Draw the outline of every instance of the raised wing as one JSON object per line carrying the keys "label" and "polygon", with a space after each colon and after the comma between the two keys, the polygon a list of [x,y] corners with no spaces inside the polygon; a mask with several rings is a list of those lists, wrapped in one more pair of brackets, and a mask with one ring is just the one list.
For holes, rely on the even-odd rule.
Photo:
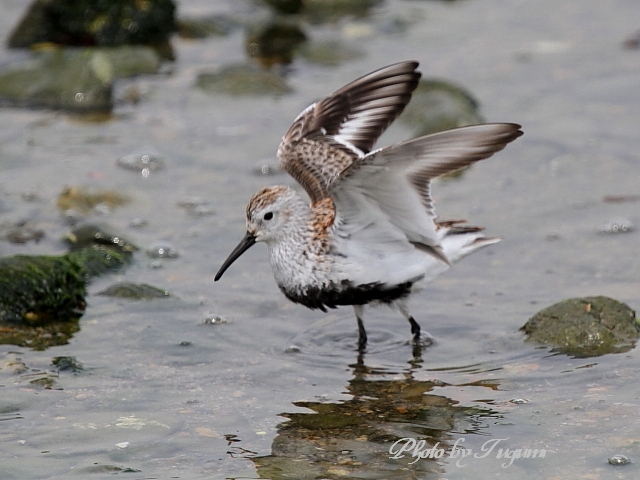
{"label": "raised wing", "polygon": [[421,74],[416,71],[418,62],[408,61],[388,66],[366,75],[343,87],[324,99],[311,105],[299,115],[283,138],[278,150],[279,165],[304,187],[313,203],[329,196],[328,190],[339,174],[370,151],[377,139],[404,109],[418,83]]}
{"label": "raised wing", "polygon": [[430,180],[439,176],[488,157],[522,135],[519,125],[501,123],[470,126],[437,133],[414,139],[375,151],[359,159],[342,172],[329,191],[335,203],[339,228],[346,234],[353,235],[373,222],[385,222],[403,233],[408,241],[418,248],[425,250],[446,262],[446,258],[442,252],[434,208],[430,193]]}

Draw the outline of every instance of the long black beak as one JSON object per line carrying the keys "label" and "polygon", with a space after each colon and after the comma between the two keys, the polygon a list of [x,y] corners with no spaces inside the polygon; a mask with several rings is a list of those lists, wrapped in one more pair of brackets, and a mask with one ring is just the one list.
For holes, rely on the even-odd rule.
{"label": "long black beak", "polygon": [[224,262],[215,276],[213,281],[218,281],[229,266],[247,250],[257,242],[255,236],[247,232],[245,236],[241,241],[235,248]]}

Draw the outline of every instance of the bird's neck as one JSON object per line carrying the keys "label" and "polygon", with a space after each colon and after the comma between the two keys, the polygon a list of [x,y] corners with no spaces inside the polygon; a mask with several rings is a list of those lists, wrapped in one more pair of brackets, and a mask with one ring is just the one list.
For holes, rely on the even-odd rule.
{"label": "bird's neck", "polygon": [[325,283],[330,266],[330,241],[329,230],[333,223],[334,216],[333,204],[330,199],[325,199],[332,203],[321,201],[310,207],[305,204],[303,208],[297,208],[285,226],[286,232],[277,240],[268,244],[271,264],[275,279],[280,288],[287,289],[295,285],[301,287]]}

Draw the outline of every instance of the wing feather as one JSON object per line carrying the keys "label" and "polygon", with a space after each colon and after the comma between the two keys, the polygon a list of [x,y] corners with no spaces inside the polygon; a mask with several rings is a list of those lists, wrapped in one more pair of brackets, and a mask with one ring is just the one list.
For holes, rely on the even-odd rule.
{"label": "wing feather", "polygon": [[407,61],[388,66],[366,75],[343,87],[324,99],[308,107],[299,115],[283,138],[278,150],[279,164],[305,188],[313,203],[330,196],[328,190],[339,174],[370,151],[377,139],[404,109],[418,83],[421,74],[416,71],[417,62]]}
{"label": "wing feather", "polygon": [[[330,191],[336,205],[336,214],[339,219],[343,210],[353,210],[352,205],[344,205],[357,192],[368,200],[368,209],[375,209],[406,236],[408,241],[418,247],[423,246],[435,256],[441,258],[440,237],[430,191],[430,181],[438,176],[488,157],[502,149],[510,142],[522,135],[519,125],[503,123],[463,127],[414,139],[372,152],[351,165],[338,176]],[[355,218],[354,214],[350,211],[350,217]]]}

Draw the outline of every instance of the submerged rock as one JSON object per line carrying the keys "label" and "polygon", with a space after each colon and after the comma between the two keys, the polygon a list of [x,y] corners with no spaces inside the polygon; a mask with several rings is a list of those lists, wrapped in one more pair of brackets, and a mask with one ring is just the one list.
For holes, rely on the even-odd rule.
{"label": "submerged rock", "polygon": [[84,369],[83,365],[76,357],[72,356],[58,356],[52,358],[51,364],[56,367],[61,371],[70,371],[76,373]]}
{"label": "submerged rock", "polygon": [[522,328],[530,340],[552,345],[556,351],[580,357],[588,357],[628,351],[634,346],[640,331],[640,327],[635,317],[635,312],[625,304],[604,296],[576,298],[563,301],[542,310],[532,317]]}
{"label": "submerged rock", "polygon": [[129,198],[116,192],[89,187],[65,187],[57,200],[58,207],[62,212],[67,213],[71,211],[81,215],[87,215],[97,210],[101,213],[105,213],[110,211],[117,207],[125,204],[129,202]]}
{"label": "submerged rock", "polygon": [[413,94],[412,99],[399,118],[400,122],[415,129],[414,136],[420,136],[467,125],[483,123],[484,119],[479,113],[479,104],[469,92],[462,88],[446,81],[436,80],[421,80],[417,88]]}
{"label": "submerged rock", "polygon": [[175,29],[175,3],[171,0],[35,0],[8,39],[8,46],[12,48],[25,48],[37,43],[50,42],[63,45],[84,46],[104,46],[148,44],[160,44],[168,41],[171,34]]}
{"label": "submerged rock", "polygon": [[74,112],[108,112],[113,108],[112,89],[114,78],[156,73],[160,66],[160,57],[149,47],[118,47],[120,48],[53,49],[35,53],[30,59],[9,65],[0,72],[0,102],[16,106],[58,109]]}
{"label": "submerged rock", "polygon": [[196,83],[197,87],[208,93],[219,93],[231,95],[282,95],[291,91],[283,78],[271,72],[261,70],[253,66],[240,64],[227,66],[217,73],[203,73],[199,74]]}
{"label": "submerged rock", "polygon": [[149,300],[159,298],[166,298],[170,296],[168,291],[143,283],[119,282],[110,286],[106,289],[98,293],[97,295],[138,300]]}
{"label": "submerged rock", "polygon": [[145,178],[149,176],[151,172],[154,172],[163,169],[165,165],[164,157],[155,149],[151,147],[140,147],[132,152],[117,159],[116,164],[125,169],[138,172]]}
{"label": "submerged rock", "polygon": [[287,64],[291,63],[295,50],[307,40],[306,36],[299,26],[295,23],[279,21],[273,21],[265,25],[262,25],[252,28],[248,33],[246,40],[246,49],[249,56],[257,61],[262,65],[266,67],[270,67],[276,64]]}
{"label": "submerged rock", "polygon": [[107,272],[118,269],[130,263],[133,254],[138,248],[123,237],[105,226],[87,224],[75,228],[64,236],[64,240],[69,244],[71,252],[66,255],[82,266],[83,275],[88,279]]}

